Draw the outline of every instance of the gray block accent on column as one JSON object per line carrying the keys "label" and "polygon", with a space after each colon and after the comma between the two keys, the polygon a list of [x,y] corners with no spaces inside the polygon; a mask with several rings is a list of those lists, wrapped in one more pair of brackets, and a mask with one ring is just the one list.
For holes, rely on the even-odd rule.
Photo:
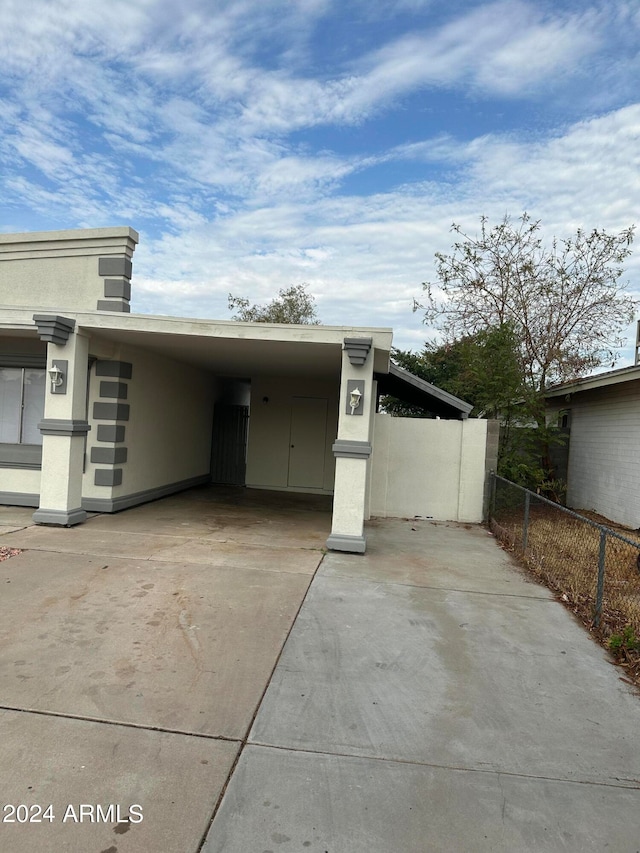
{"label": "gray block accent on column", "polygon": [[86,435],[91,428],[87,421],[79,420],[53,419],[42,419],[38,424],[38,428],[43,435],[58,435],[67,436]]}
{"label": "gray block accent on column", "polygon": [[372,346],[372,337],[363,337],[361,338],[344,338],[344,349],[347,353],[351,364],[354,366],[362,366],[366,361],[369,352]]}
{"label": "gray block accent on column", "polygon": [[368,442],[364,441],[346,440],[338,440],[331,446],[335,457],[361,458],[366,459],[370,457],[372,452],[372,445]]}
{"label": "gray block accent on column", "polygon": [[366,547],[366,541],[364,536],[357,536],[338,534],[332,533],[326,541],[327,548],[331,550],[352,553],[365,553]]}
{"label": "gray block accent on column", "polygon": [[0,504],[14,506],[38,507],[40,502],[40,494],[0,491]]}
{"label": "gray block accent on column", "polygon": [[130,313],[130,306],[128,302],[117,300],[98,300],[97,303],[96,310],[101,311],[110,311],[122,313]]}
{"label": "gray block accent on column", "polygon": [[97,441],[113,443],[123,442],[125,438],[125,426],[117,424],[101,424],[97,426]]}
{"label": "gray block accent on column", "polygon": [[126,463],[128,454],[128,449],[124,447],[111,448],[107,447],[91,447],[90,461],[93,463],[114,465],[119,464]]}
{"label": "gray block accent on column", "polygon": [[120,298],[129,301],[131,297],[131,282],[124,278],[118,278],[114,279],[105,279],[104,284],[104,297]]}
{"label": "gray block accent on column", "polygon": [[33,318],[38,330],[38,335],[42,341],[50,342],[60,345],[65,345],[75,326],[75,320],[57,315],[33,314]]}
{"label": "gray block accent on column", "polygon": [[131,279],[132,273],[132,263],[130,258],[113,256],[114,257],[98,258],[98,275],[106,277],[123,277]]}
{"label": "gray block accent on column", "polygon": [[99,388],[99,396],[102,398],[109,398],[123,400],[127,399],[128,393],[128,388],[127,383],[111,381],[101,381]]}
{"label": "gray block accent on column", "polygon": [[95,402],[93,408],[93,418],[97,420],[128,421],[129,419],[130,405],[123,403],[107,403]]}
{"label": "gray block accent on column", "polygon": [[96,375],[103,377],[111,377],[121,379],[132,379],[132,364],[127,362],[117,361],[98,360],[96,363]]}
{"label": "gray block accent on column", "polygon": [[112,468],[108,469],[96,469],[95,473],[94,484],[98,486],[116,486],[121,484],[123,474],[122,469],[116,468]]}
{"label": "gray block accent on column", "polygon": [[87,512],[80,508],[65,511],[40,508],[33,513],[32,518],[35,523],[42,524],[69,527],[84,522],[87,518]]}

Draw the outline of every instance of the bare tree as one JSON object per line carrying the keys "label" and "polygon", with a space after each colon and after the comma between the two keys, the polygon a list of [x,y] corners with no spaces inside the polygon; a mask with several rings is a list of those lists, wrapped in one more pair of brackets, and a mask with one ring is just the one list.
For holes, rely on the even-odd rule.
{"label": "bare tree", "polygon": [[294,324],[309,324],[316,325],[320,322],[316,316],[315,298],[307,292],[307,284],[300,284],[281,289],[277,297],[265,305],[251,304],[247,298],[234,296],[229,293],[228,302],[229,310],[239,311],[232,319],[248,322]]}
{"label": "bare tree", "polygon": [[425,309],[425,321],[439,327],[451,341],[510,323],[519,337],[523,372],[531,388],[539,393],[551,382],[566,381],[607,362],[615,362],[617,349],[622,345],[621,333],[632,320],[638,304],[619,282],[625,259],[630,255],[634,226],[612,235],[597,229],[588,233],[580,229],[569,239],[553,238],[547,247],[543,242],[540,223],[525,213],[514,223],[508,215],[496,226],[490,227],[486,217],[481,217],[480,236],[470,236],[456,223],[451,228],[458,236],[450,254],[436,253],[438,283],[423,283],[427,296],[425,305],[415,302],[415,309]]}

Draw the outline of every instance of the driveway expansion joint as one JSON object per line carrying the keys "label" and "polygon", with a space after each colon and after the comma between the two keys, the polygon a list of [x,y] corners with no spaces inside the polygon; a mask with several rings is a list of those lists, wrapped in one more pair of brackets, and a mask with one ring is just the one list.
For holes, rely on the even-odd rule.
{"label": "driveway expansion joint", "polygon": [[146,725],[120,720],[110,720],[96,717],[36,709],[0,704],[0,711],[7,711],[30,715],[65,719],[75,721],[94,723],[103,725],[128,728],[146,731],[150,731],[187,737],[193,737],[208,740],[221,741],[239,744],[245,742],[238,738],[234,738],[222,735],[215,735],[206,733],[169,728],[160,726]]}
{"label": "driveway expansion joint", "polygon": [[518,773],[501,769],[491,769],[442,764],[423,761],[413,761],[406,759],[363,754],[359,753],[337,752],[325,750],[303,749],[254,741],[250,741],[247,745],[261,749],[269,749],[293,754],[329,756],[339,758],[363,760],[406,765],[416,767],[424,767],[461,773],[481,773],[499,777],[504,776],[536,781],[544,781],[628,790],[640,790],[640,779],[626,779],[622,777],[614,777],[621,783],[626,781],[634,783],[630,785],[584,779],[571,779],[555,776],[534,774]]}

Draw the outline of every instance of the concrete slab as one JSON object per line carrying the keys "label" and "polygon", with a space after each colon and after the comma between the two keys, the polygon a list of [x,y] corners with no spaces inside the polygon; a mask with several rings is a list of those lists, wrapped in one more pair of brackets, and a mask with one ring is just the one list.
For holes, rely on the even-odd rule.
{"label": "concrete slab", "polygon": [[421,762],[443,766],[492,770],[573,780],[638,786],[640,778],[640,701],[625,686],[603,652],[558,602],[538,598],[431,589],[342,578],[316,577],[291,634],[253,726],[250,742],[291,748]]}
{"label": "concrete slab", "polygon": [[306,575],[245,568],[207,567],[196,564],[125,560],[117,558],[28,551],[0,563],[0,705],[82,716],[234,738],[244,737],[309,583]]}
{"label": "concrete slab", "polygon": [[6,534],[1,540],[3,545],[27,549],[72,554],[80,554],[149,559],[157,552],[189,541],[189,537],[167,536],[159,534],[126,533],[118,531],[116,536],[112,531],[94,529],[92,519],[83,524],[70,528],[35,526],[13,533]]}
{"label": "concrete slab", "polygon": [[256,546],[233,542],[213,541],[202,539],[191,539],[153,553],[155,561],[183,561],[191,563],[198,563],[212,567],[226,567],[249,568],[274,572],[289,572],[312,575],[323,558],[323,553],[319,550],[272,547],[264,545]]}
{"label": "concrete slab", "polygon": [[560,850],[600,853],[605,849],[622,853],[636,853],[638,847],[637,814],[640,803],[640,791],[489,773],[480,773],[332,755],[316,755],[248,746],[242,755],[201,853],[392,853],[464,853],[556,853]]}
{"label": "concrete slab", "polygon": [[[0,711],[0,803],[5,807],[1,817],[12,816],[5,804],[51,807],[52,821],[21,823],[0,822],[0,849],[9,853],[86,853],[92,851],[107,853],[195,853],[207,829],[217,801],[239,748],[237,743],[18,712]],[[67,821],[63,821],[69,805],[78,817],[80,804],[93,807],[95,817],[98,803],[106,813],[110,805],[119,806],[123,822],[117,824],[115,811],[106,822],[91,822],[87,809],[82,823],[69,812]],[[130,813],[136,822],[124,822],[133,804],[142,807]],[[31,817],[38,817],[37,811],[31,808]]]}
{"label": "concrete slab", "polygon": [[[245,496],[251,490],[243,490],[242,504],[239,499],[226,505],[219,500],[195,500],[192,493],[172,497],[122,513],[101,516],[93,526],[114,530],[183,535],[217,541],[227,541],[288,547],[323,548],[331,527],[330,505],[324,510],[316,509],[315,502],[306,500],[318,496],[298,495],[296,503],[289,494],[284,500],[279,493],[256,492],[257,497]],[[206,494],[218,494],[213,490],[208,490]]]}
{"label": "concrete slab", "polygon": [[321,568],[324,576],[350,577],[436,588],[471,590],[529,596],[548,599],[553,597],[549,590],[530,580],[507,553],[496,547],[495,539],[485,528],[477,525],[397,519],[373,519],[366,524],[367,553],[359,556],[329,552]]}
{"label": "concrete slab", "polygon": [[4,506],[0,506],[0,535],[22,529],[33,524],[32,517],[35,508]]}

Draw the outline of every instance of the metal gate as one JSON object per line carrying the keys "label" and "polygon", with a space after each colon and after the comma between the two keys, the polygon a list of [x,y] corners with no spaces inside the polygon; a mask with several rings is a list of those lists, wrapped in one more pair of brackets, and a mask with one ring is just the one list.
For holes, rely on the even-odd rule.
{"label": "metal gate", "polygon": [[240,485],[245,485],[246,469],[246,456],[249,414],[249,407],[240,405],[216,404],[214,410],[211,468],[211,479],[213,483]]}

